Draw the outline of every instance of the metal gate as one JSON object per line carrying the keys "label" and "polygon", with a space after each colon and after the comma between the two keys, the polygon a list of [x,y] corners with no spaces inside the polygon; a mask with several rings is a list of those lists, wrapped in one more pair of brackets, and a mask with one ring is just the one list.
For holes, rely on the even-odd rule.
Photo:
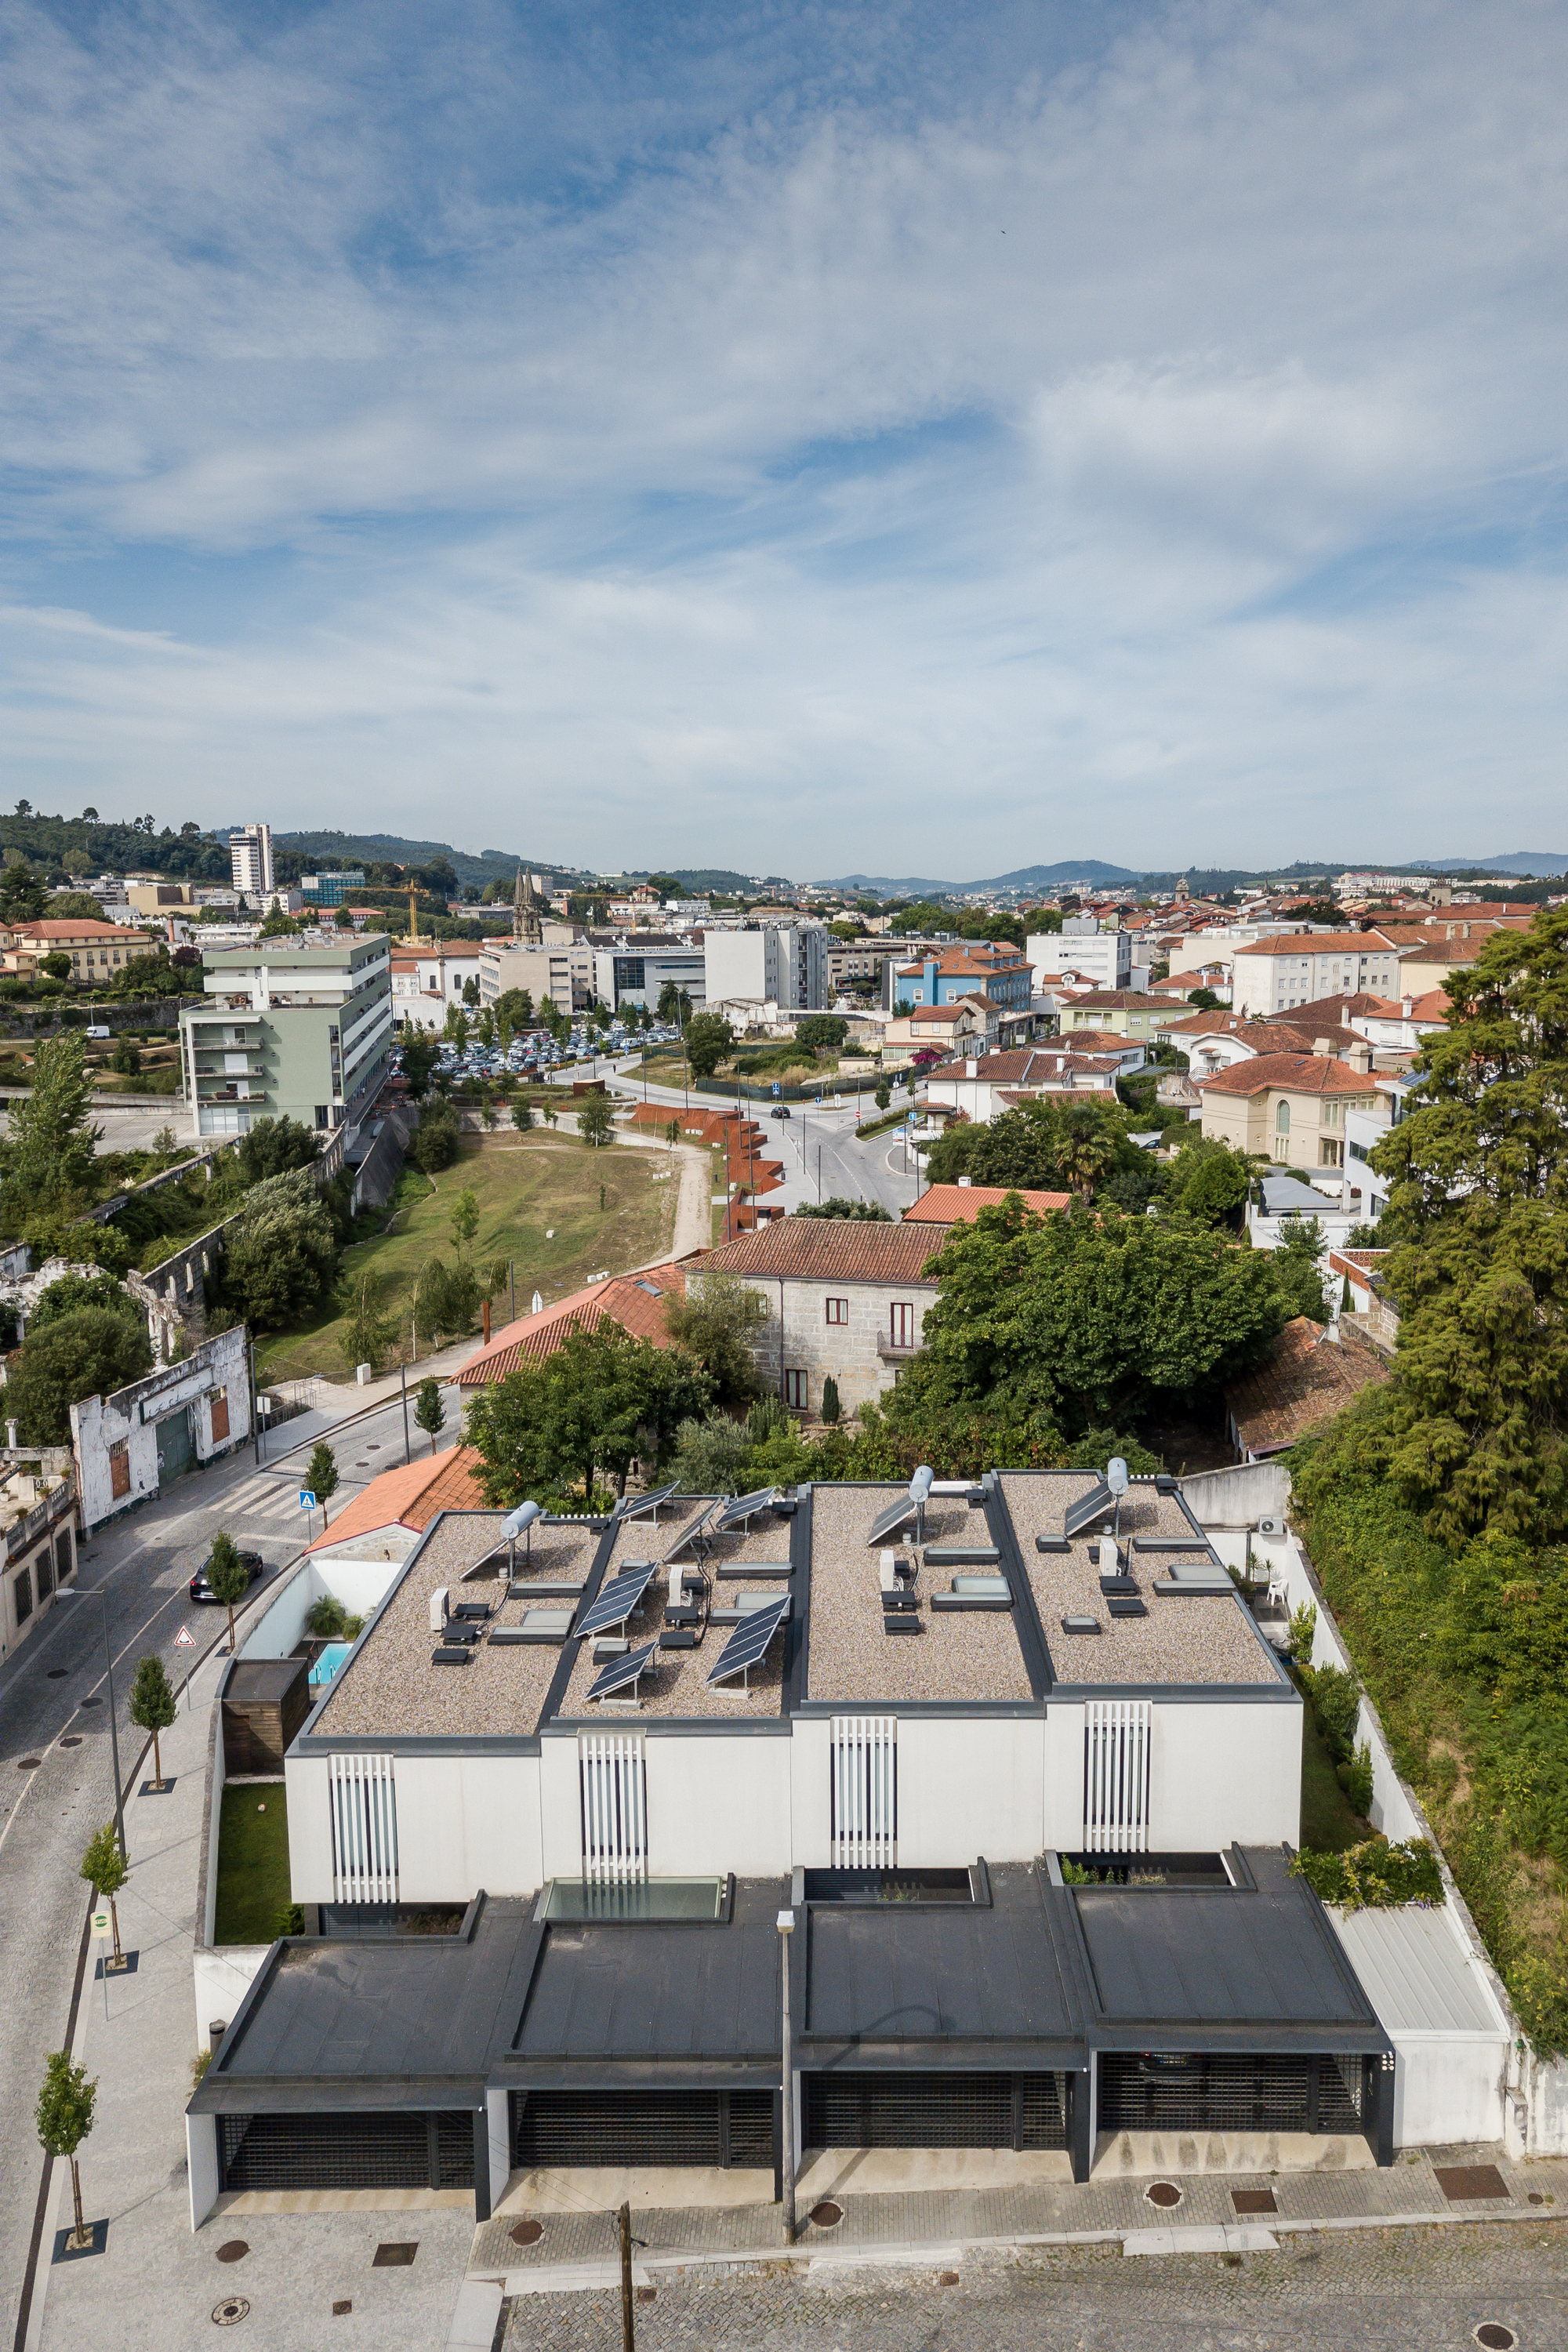
{"label": "metal gate", "polygon": [[474,2185],[474,2116],[468,2110],[450,2111],[220,2116],[218,2122],[223,2187],[228,2190],[389,2189],[471,2189]]}
{"label": "metal gate", "polygon": [[523,2169],[668,2165],[721,2168],[773,2168],[774,2094],[766,2088],[740,2090],[544,2091],[513,2094],[513,2161]]}
{"label": "metal gate", "polygon": [[803,2076],[803,2144],[812,2147],[984,2147],[1011,2149],[1063,2149],[1067,2145],[1064,2086],[1056,2074],[969,2074],[953,2072],[910,2074],[864,2072]]}
{"label": "metal gate", "polygon": [[159,1483],[161,1486],[190,1469],[195,1459],[189,1410],[183,1407],[155,1423],[155,1429]]}
{"label": "metal gate", "polygon": [[1097,2120],[1100,2130],[1360,2133],[1365,2106],[1363,2060],[1358,2056],[1176,2053],[1102,2053]]}

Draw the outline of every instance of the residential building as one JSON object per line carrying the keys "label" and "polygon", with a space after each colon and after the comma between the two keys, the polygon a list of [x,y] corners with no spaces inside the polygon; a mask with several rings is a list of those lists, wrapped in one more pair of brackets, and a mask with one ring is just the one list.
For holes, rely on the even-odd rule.
{"label": "residential building", "polygon": [[821,1011],[828,1004],[826,928],[819,922],[801,921],[791,924],[748,925],[739,929],[707,929],[703,940],[705,1002],[731,999],[752,1002],[774,1002],[784,1013]]}
{"label": "residential building", "polygon": [[1053,1041],[1037,1046],[952,1059],[931,1069],[927,1081],[927,1103],[934,1108],[945,1108],[978,1123],[987,1123],[1017,1102],[1037,1093],[1086,1093],[1114,1097],[1115,1078],[1131,1075],[1144,1065],[1145,1052],[1142,1043],[1096,1034],[1092,1053]]}
{"label": "residential building", "polygon": [[1339,1060],[1327,1052],[1265,1054],[1219,1071],[1201,1082],[1203,1134],[1287,1167],[1339,1171],[1344,1165],[1347,1115],[1353,1109],[1377,1097],[1377,1084],[1371,1073],[1371,1047],[1352,1048],[1355,1060]]}
{"label": "residential building", "polygon": [[1129,990],[1095,990],[1075,996],[1062,1005],[1059,1017],[1062,1034],[1068,1036],[1081,1031],[1097,1031],[1145,1041],[1152,1039],[1168,1018],[1170,1010],[1164,999]]}
{"label": "residential building", "polygon": [[1195,1081],[1240,1062],[1272,1053],[1310,1053],[1323,1041],[1336,1056],[1343,1057],[1367,1041],[1358,1028],[1350,1025],[1352,1007],[1380,1002],[1373,998],[1349,998],[1300,1010],[1288,1017],[1259,1019],[1220,1012],[1199,1012],[1171,1020],[1157,1030],[1158,1040],[1172,1045],[1188,1057],[1190,1075]]}
{"label": "residential building", "polygon": [[1368,992],[1386,997],[1401,992],[1401,952],[1395,941],[1381,930],[1335,932],[1320,931],[1263,937],[1234,955],[1232,1006],[1237,1012],[1264,1018],[1332,996]]}
{"label": "residential building", "polygon": [[1060,932],[1028,935],[1024,950],[1033,972],[1035,991],[1038,992],[1047,975],[1059,973],[1065,961],[1087,977],[1096,990],[1124,991],[1131,983],[1133,935],[1113,917],[1103,921],[1094,915],[1070,915],[1064,919]]}
{"label": "residential building", "polygon": [[480,947],[474,942],[455,942],[432,948],[395,950],[389,959],[395,1020],[420,1026],[441,1028],[447,1005],[463,1003],[466,984],[480,985]]}
{"label": "residential building", "polygon": [[467,1391],[495,1384],[525,1361],[539,1362],[553,1353],[575,1332],[595,1330],[606,1318],[636,1338],[664,1349],[673,1344],[666,1325],[666,1302],[684,1299],[687,1270],[698,1258],[645,1267],[631,1275],[606,1277],[547,1306],[542,1304],[500,1328],[453,1375],[458,1386]]}
{"label": "residential building", "polygon": [[1452,1009],[1446,992],[1440,986],[1417,996],[1408,992],[1394,1001],[1371,997],[1356,1001],[1353,1009],[1347,1005],[1346,1017],[1352,1028],[1373,1045],[1375,1066],[1381,1066],[1381,1054],[1415,1055],[1426,1036],[1446,1027]]}
{"label": "residential building", "polygon": [[273,890],[275,877],[270,825],[252,823],[230,837],[232,879],[235,889],[247,899],[254,899]]}
{"label": "residential building", "polygon": [[1262,919],[1248,921],[1218,920],[1177,935],[1169,941],[1167,957],[1172,979],[1192,970],[1194,975],[1191,985],[1208,985],[1218,990],[1218,982],[1211,977],[1200,981],[1196,974],[1219,969],[1228,975],[1233,973],[1236,955],[1254,950],[1261,940],[1306,932],[1310,927],[1303,921],[1284,920],[1267,913]]}
{"label": "residential building", "polygon": [[982,941],[969,941],[927,953],[920,961],[899,965],[893,970],[894,1009],[952,1003],[965,996],[979,995],[999,1013],[1028,1019],[1033,991],[1031,968],[1022,952],[1008,945]]}
{"label": "residential building", "polygon": [[352,1544],[365,1557],[372,1548],[367,1539],[384,1535],[393,1540],[375,1549],[385,1558],[402,1559],[412,1547],[396,1542],[399,1532],[422,1533],[443,1511],[483,1509],[482,1459],[476,1449],[461,1443],[381,1474],[356,1495],[334,1509],[331,1524],[309,1547],[310,1553],[336,1552]]}
{"label": "residential building", "polygon": [[1378,1075],[1374,1094],[1347,1110],[1344,1160],[1345,1204],[1359,1223],[1375,1223],[1388,1207],[1392,1180],[1373,1167],[1373,1157],[1378,1145],[1410,1109],[1415,1080],[1410,1074]]}
{"label": "residential building", "polygon": [[1073,1196],[1068,1192],[1017,1188],[976,1185],[967,1177],[960,1177],[955,1183],[931,1184],[904,1213],[904,1223],[948,1225],[974,1222],[983,1207],[998,1206],[1014,1196],[1021,1200],[1026,1210],[1042,1216],[1069,1208]]}
{"label": "residential building", "polygon": [[918,1006],[888,1019],[882,1036],[884,1066],[906,1066],[916,1054],[932,1049],[942,1055],[984,1053],[997,1041],[998,1017],[984,998],[973,994],[945,1004]]}
{"label": "residential building", "polygon": [[1362,1213],[1349,1202],[1344,1184],[1333,1171],[1316,1171],[1311,1182],[1279,1163],[1265,1169],[1245,1207],[1243,1226],[1253,1249],[1275,1249],[1307,1219],[1317,1223],[1321,1244],[1317,1261],[1327,1301],[1334,1295],[1327,1272],[1330,1250],[1343,1244]]}
{"label": "residential building", "polygon": [[1243,1464],[1270,1460],[1324,1425],[1364,1390],[1386,1381],[1391,1369],[1385,1357],[1356,1330],[1338,1322],[1323,1326],[1304,1316],[1289,1321],[1265,1359],[1226,1388],[1226,1403],[1231,1441]]}
{"label": "residential building", "polygon": [[570,1019],[574,1006],[572,968],[572,949],[569,945],[513,946],[509,939],[487,940],[480,944],[479,978],[481,1004],[493,1006],[501,995],[515,990],[527,992],[537,1011],[548,1003]]}
{"label": "residential building", "polygon": [[26,974],[36,971],[47,955],[58,952],[69,956],[73,983],[89,986],[111,978],[136,959],[158,953],[157,943],[143,930],[87,918],[28,919],[0,929],[0,957],[6,971]]}
{"label": "residential building", "polygon": [[336,908],[346,903],[354,891],[364,888],[365,877],[363,869],[347,869],[301,877],[300,888],[306,906],[315,908]]}
{"label": "residential building", "polygon": [[[141,917],[158,916],[174,909],[191,907],[197,903],[195,886],[184,882],[159,879],[151,881],[132,880],[128,883],[126,892],[127,904],[132,912]],[[232,899],[234,893],[225,894]]]}
{"label": "residential building", "polygon": [[288,1116],[315,1129],[355,1129],[373,1105],[385,1078],[393,1036],[390,942],[384,933],[347,934],[329,939],[258,939],[254,946],[211,952],[205,963],[205,1003],[182,1009],[181,1024],[185,1097],[198,1137],[241,1135],[261,1118]]}
{"label": "residential building", "polygon": [[869,936],[847,940],[839,939],[827,932],[825,942],[829,992],[835,996],[846,990],[873,987],[881,998],[884,979],[889,966],[908,957],[907,944],[900,940]]}
{"label": "residential building", "polygon": [[627,1003],[656,1011],[664,987],[670,984],[686,993],[695,1010],[706,1004],[706,960],[702,937],[688,939],[649,932],[593,947],[592,984],[594,996],[617,1013]]}
{"label": "residential building", "polygon": [[90,1396],[68,1407],[82,1528],[89,1534],[102,1522],[161,1492],[174,1477],[240,1447],[252,1434],[247,1334],[242,1325],[201,1341],[183,1356],[105,1397]]}
{"label": "residential building", "polygon": [[924,1269],[944,1237],[932,1230],[851,1220],[786,1217],[723,1244],[687,1265],[688,1291],[698,1292],[710,1271],[738,1275],[763,1297],[769,1312],[751,1345],[760,1377],[790,1411],[808,1415],[820,1412],[824,1380],[832,1375],[846,1412],[887,1392],[921,1346],[925,1317],[938,1296],[935,1276]]}
{"label": "residential building", "polygon": [[7,1444],[0,1451],[0,1658],[7,1658],[47,1617],[56,1593],[74,1580],[79,1559],[78,1489],[74,1458],[68,1447],[16,1447],[14,1423],[6,1429]]}

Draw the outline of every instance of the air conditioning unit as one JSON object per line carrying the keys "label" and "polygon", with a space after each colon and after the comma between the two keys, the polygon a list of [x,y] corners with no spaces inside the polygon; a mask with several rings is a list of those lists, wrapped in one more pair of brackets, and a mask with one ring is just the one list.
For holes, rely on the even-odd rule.
{"label": "air conditioning unit", "polygon": [[1286,1525],[1284,1519],[1275,1517],[1261,1517],[1258,1524],[1258,1534],[1262,1538],[1283,1538],[1286,1533]]}
{"label": "air conditioning unit", "polygon": [[430,1594],[428,1605],[430,1631],[440,1633],[447,1621],[448,1587],[438,1588]]}

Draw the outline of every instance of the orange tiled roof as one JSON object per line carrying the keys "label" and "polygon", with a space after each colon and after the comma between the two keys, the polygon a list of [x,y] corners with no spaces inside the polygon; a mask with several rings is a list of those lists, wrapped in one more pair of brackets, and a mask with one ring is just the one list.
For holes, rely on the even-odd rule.
{"label": "orange tiled roof", "polygon": [[461,1444],[447,1451],[382,1473],[343,1508],[309,1549],[322,1549],[396,1523],[421,1532],[442,1509],[482,1509],[486,1502],[477,1476],[480,1457],[476,1449]]}
{"label": "orange tiled roof", "polygon": [[1366,932],[1309,932],[1272,936],[1235,950],[1237,955],[1303,956],[1367,952],[1398,943],[1392,929],[1381,927]]}
{"label": "orange tiled roof", "polygon": [[943,1233],[930,1225],[789,1216],[708,1252],[690,1263],[693,1276],[713,1269],[763,1278],[876,1282],[908,1286],[921,1283],[933,1286],[935,1278],[921,1274],[925,1262],[941,1247]]}
{"label": "orange tiled roof", "polygon": [[1069,1193],[1016,1188],[942,1183],[930,1186],[904,1213],[904,1222],[945,1224],[975,1221],[982,1207],[1000,1204],[1016,1191],[1026,1208],[1041,1216],[1070,1206],[1072,1197]]}
{"label": "orange tiled roof", "polygon": [[1371,1073],[1357,1072],[1334,1057],[1309,1053],[1273,1053],[1241,1062],[1211,1076],[1194,1081],[1201,1092],[1247,1097],[1272,1089],[1308,1095],[1328,1096],[1377,1091]]}
{"label": "orange tiled roof", "polygon": [[635,1337],[662,1347],[673,1345],[665,1322],[665,1300],[685,1296],[685,1262],[670,1262],[630,1275],[608,1277],[504,1327],[453,1376],[460,1388],[486,1386],[499,1381],[525,1360],[541,1361],[557,1350],[574,1331],[595,1329],[605,1316]]}
{"label": "orange tiled roof", "polygon": [[1279,1453],[1333,1416],[1360,1391],[1388,1378],[1391,1368],[1376,1349],[1357,1332],[1342,1324],[1339,1345],[1326,1338],[1323,1328],[1303,1316],[1288,1322],[1267,1359],[1226,1390],[1226,1405],[1244,1450],[1258,1456]]}
{"label": "orange tiled roof", "polygon": [[139,929],[116,925],[93,919],[46,919],[24,920],[8,927],[11,938],[21,940],[79,940],[89,942],[101,940],[106,943],[132,941],[144,947],[149,944],[148,935]]}

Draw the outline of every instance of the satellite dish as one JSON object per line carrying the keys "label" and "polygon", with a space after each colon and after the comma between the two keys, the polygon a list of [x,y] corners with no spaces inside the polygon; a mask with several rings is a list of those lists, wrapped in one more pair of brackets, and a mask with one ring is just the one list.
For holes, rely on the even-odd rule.
{"label": "satellite dish", "polygon": [[1112,1457],[1108,1463],[1106,1474],[1106,1483],[1111,1494],[1119,1498],[1128,1492],[1130,1482],[1130,1474],[1125,1460],[1120,1457]]}

